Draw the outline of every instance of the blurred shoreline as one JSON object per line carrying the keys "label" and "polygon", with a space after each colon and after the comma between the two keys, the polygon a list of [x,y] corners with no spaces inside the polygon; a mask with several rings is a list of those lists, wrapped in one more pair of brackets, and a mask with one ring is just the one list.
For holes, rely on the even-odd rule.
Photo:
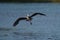
{"label": "blurred shoreline", "polygon": [[52,3],[50,2],[55,3],[59,3],[60,1],[60,0],[0,0],[0,3],[49,3],[47,2]]}
{"label": "blurred shoreline", "polygon": [[51,3],[56,2],[60,2],[60,1],[56,0],[0,0],[0,3]]}

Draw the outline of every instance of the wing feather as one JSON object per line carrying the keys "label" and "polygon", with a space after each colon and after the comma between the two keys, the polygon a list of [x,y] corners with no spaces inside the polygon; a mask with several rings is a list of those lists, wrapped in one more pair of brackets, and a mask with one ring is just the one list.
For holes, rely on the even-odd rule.
{"label": "wing feather", "polygon": [[45,14],[39,13],[35,13],[30,16],[31,17],[32,17],[36,15],[40,15],[47,16]]}
{"label": "wing feather", "polygon": [[22,17],[20,18],[19,18],[14,22],[13,26],[16,26],[19,22],[21,20],[25,20],[27,18]]}

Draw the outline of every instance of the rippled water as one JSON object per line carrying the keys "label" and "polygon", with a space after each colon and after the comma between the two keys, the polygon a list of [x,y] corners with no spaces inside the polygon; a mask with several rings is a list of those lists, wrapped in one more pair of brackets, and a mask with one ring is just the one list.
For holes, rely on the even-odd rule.
{"label": "rippled water", "polygon": [[[0,40],[60,40],[60,3],[0,3]],[[29,22],[24,21],[24,20],[19,22],[19,24],[15,27],[12,26],[16,19],[20,17],[24,17],[28,14],[31,15],[36,12],[40,12],[45,14],[48,16],[42,16],[36,15],[38,16],[33,17],[32,23],[34,24],[30,25]]]}

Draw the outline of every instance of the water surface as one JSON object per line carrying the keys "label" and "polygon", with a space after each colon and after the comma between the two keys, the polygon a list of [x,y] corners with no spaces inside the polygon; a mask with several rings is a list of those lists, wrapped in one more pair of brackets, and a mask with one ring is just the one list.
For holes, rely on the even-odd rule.
{"label": "water surface", "polygon": [[[0,40],[60,40],[60,3],[0,3]],[[38,15],[32,18],[34,18],[32,21],[33,24],[31,25],[30,26],[29,22],[24,21],[20,21],[18,25],[15,27],[12,26],[16,19],[20,17],[24,17],[28,14],[31,15],[36,12],[40,12],[45,14],[48,16],[40,16]]]}

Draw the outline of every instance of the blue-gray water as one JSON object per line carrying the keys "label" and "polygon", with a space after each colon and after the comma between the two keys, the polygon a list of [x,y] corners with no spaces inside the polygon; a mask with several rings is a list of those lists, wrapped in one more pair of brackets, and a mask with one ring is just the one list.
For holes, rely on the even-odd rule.
{"label": "blue-gray water", "polygon": [[[0,3],[0,40],[60,40],[60,3]],[[33,24],[31,25],[30,26],[29,22],[24,21],[24,20],[19,22],[19,24],[15,27],[12,26],[16,19],[20,17],[25,17],[27,14],[32,15],[34,13],[36,12],[40,12],[45,14],[48,16],[40,16],[38,15],[32,18],[34,18],[32,21]]]}

